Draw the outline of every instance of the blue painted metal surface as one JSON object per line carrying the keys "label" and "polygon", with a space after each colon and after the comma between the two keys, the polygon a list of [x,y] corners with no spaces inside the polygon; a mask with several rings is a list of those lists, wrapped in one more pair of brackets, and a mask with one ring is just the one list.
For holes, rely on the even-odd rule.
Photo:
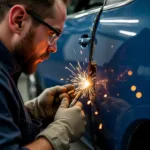
{"label": "blue painted metal surface", "polygon": [[[133,131],[129,128],[134,124],[135,128],[139,125],[141,120],[150,119],[150,101],[149,96],[150,74],[150,8],[149,10],[150,0],[136,0],[127,5],[104,11],[100,20],[96,36],[97,43],[95,46],[94,61],[97,63],[96,98],[95,104],[99,114],[93,119],[94,131],[97,136],[99,147],[111,150],[121,150],[123,140],[130,140],[123,137],[125,133],[131,134]],[[66,84],[65,80],[70,74],[65,68],[70,62],[74,65],[77,65],[76,61],[80,61],[81,64],[85,69],[88,65],[89,47],[82,49],[78,43],[80,37],[86,34],[90,36],[92,25],[97,13],[90,13],[88,10],[87,12],[74,15],[73,17],[68,18],[65,25],[64,32],[58,42],[58,52],[50,57],[51,58],[40,65],[39,66],[37,71],[40,78],[41,84],[43,89],[49,87],[49,86]],[[91,142],[91,138],[87,124],[87,130],[85,137]],[[105,79],[108,80],[105,87],[100,81]],[[88,114],[88,106],[85,106],[86,113]],[[102,130],[98,130],[101,123]],[[86,105],[85,101],[82,102]]]}

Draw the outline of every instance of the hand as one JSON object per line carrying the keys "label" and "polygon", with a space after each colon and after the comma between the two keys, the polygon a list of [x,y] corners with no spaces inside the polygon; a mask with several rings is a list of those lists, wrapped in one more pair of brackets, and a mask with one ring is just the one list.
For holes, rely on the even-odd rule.
{"label": "hand", "polygon": [[[68,108],[69,104],[69,100],[66,99],[68,98],[64,98],[62,101],[60,106],[55,116],[54,121],[56,121],[60,122],[65,125],[68,129],[70,133],[70,141],[73,142],[74,142],[80,138],[84,132],[84,128],[86,124],[85,119],[85,115],[83,110],[82,109],[82,104],[81,102],[77,102],[74,107]],[[80,125],[80,130],[79,127],[79,123]]]}
{"label": "hand", "polygon": [[70,98],[67,92],[74,89],[74,87],[75,86],[67,84],[69,85],[60,86],[56,86],[51,88],[46,89],[43,93],[33,100],[27,102],[25,105],[29,111],[35,119],[45,119],[49,118],[49,119],[55,116],[57,110],[60,104],[62,99],[66,97],[70,100]]}
{"label": "hand", "polygon": [[60,106],[55,116],[54,122],[50,124],[47,128],[42,131],[36,138],[43,137],[45,137],[53,146],[55,150],[68,150],[69,148],[69,143],[77,141],[83,134],[85,131],[85,123],[86,125],[85,119],[85,115],[82,109],[82,104],[79,102],[76,103],[74,107],[68,108],[69,104],[69,99],[65,97],[62,101]]}

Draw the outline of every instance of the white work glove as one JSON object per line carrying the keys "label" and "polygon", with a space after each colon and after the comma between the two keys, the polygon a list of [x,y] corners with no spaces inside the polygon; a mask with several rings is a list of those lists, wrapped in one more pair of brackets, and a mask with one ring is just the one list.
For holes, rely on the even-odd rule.
{"label": "white work glove", "polygon": [[36,98],[25,103],[25,105],[28,110],[32,115],[35,119],[52,119],[55,115],[58,108],[61,102],[61,101],[64,97],[68,97],[69,99],[69,95],[65,92],[67,92],[74,89],[74,86],[70,84],[62,86],[56,86],[51,88],[47,88],[43,93]]}
{"label": "white work glove", "polygon": [[68,150],[70,146],[69,145],[70,142],[74,142],[78,140],[83,134],[85,130],[85,126],[86,122],[85,121],[85,117],[84,113],[82,109],[82,104],[79,102],[76,103],[76,105],[70,108],[68,108],[69,104],[69,100],[67,98],[63,98],[63,99],[59,108],[55,116],[54,122],[48,125],[36,138],[43,137],[45,137],[53,146],[54,150]]}

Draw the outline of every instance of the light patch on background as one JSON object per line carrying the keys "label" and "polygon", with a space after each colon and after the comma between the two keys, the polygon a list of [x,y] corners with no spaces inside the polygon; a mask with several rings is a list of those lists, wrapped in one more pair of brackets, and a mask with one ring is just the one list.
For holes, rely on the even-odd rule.
{"label": "light patch on background", "polygon": [[129,36],[136,36],[137,34],[138,33],[128,31],[120,30],[119,33]]}
{"label": "light patch on background", "polygon": [[105,19],[101,19],[100,22],[103,23],[122,23],[135,24],[139,23],[139,20],[134,19],[136,20],[129,20],[117,19],[119,20],[115,19],[117,20],[113,19],[115,20]]}

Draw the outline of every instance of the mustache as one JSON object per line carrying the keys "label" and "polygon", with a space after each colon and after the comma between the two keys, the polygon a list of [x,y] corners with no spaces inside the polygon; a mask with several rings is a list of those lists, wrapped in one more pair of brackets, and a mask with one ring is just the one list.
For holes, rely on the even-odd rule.
{"label": "mustache", "polygon": [[47,52],[42,55],[41,54],[41,58],[48,58],[50,54],[50,52]]}

